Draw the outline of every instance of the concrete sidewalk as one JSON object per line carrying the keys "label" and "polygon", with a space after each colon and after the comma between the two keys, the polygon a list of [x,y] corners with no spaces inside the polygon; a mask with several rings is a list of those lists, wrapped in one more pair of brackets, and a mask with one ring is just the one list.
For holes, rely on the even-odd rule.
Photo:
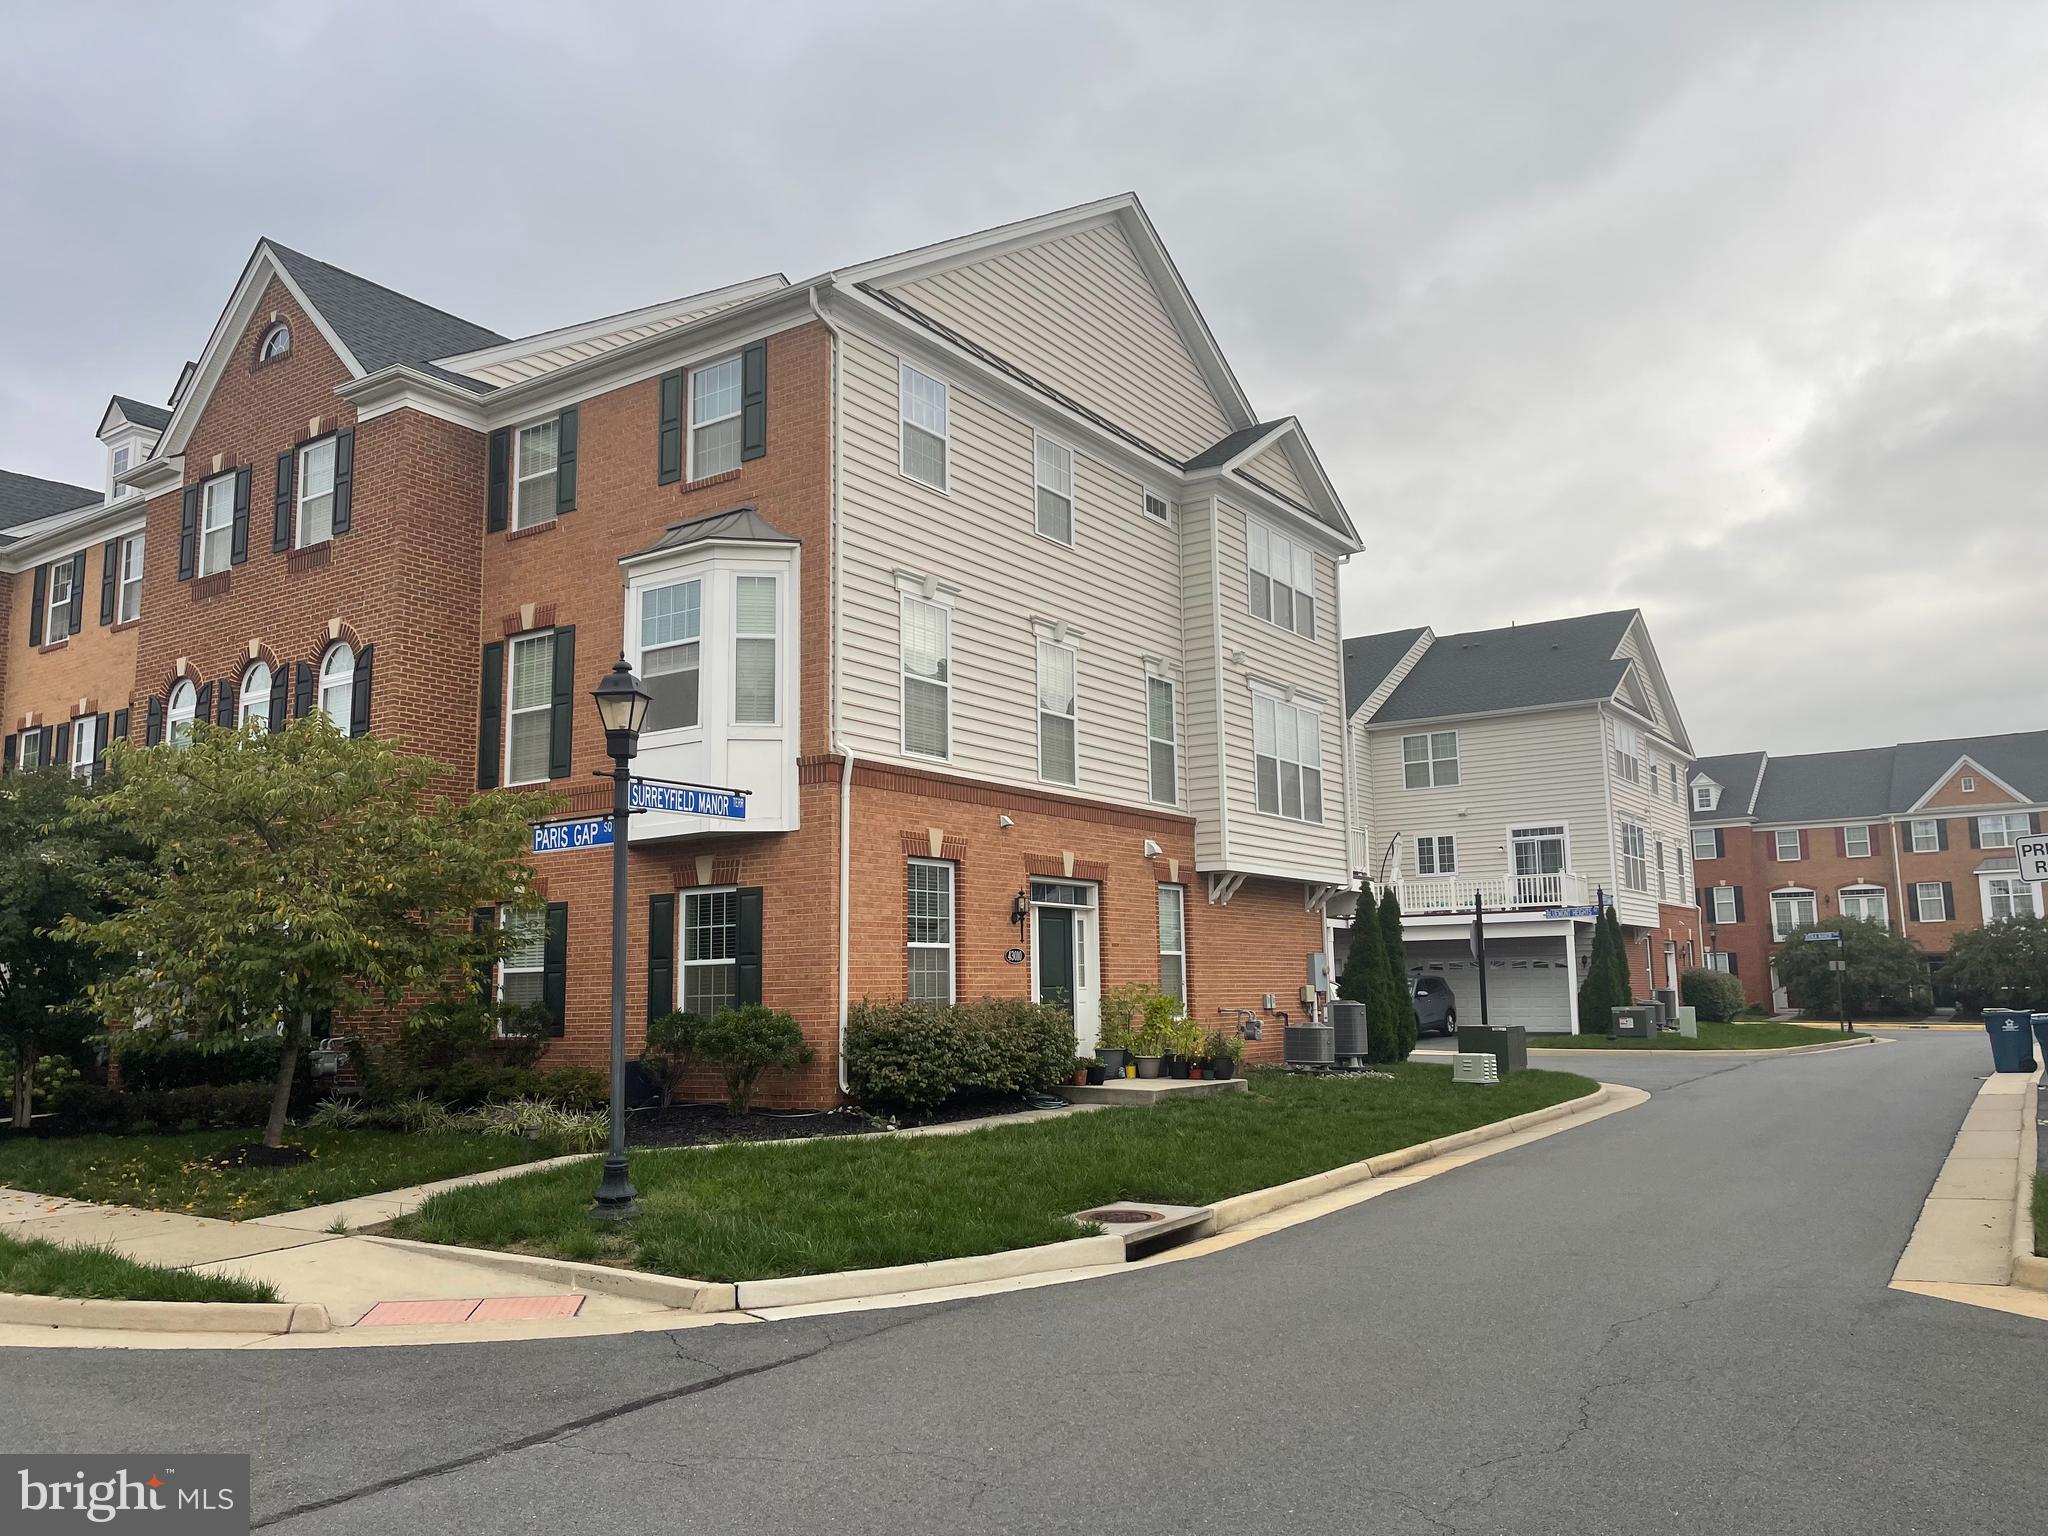
{"label": "concrete sidewalk", "polygon": [[1995,1073],[1986,1079],[1965,1118],[1931,1190],[1892,1278],[1894,1284],[2005,1288],[2013,1283],[2016,1233],[2022,1195],[2030,1188],[2022,1176],[2022,1163],[2032,1163],[2027,1113],[2035,1102],[2039,1074]]}

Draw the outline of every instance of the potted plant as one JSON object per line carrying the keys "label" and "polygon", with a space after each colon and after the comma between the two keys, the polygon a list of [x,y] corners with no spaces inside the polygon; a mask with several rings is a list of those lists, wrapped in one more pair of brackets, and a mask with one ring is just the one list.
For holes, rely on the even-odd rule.
{"label": "potted plant", "polygon": [[1077,1057],[1072,1064],[1071,1083],[1077,1086],[1085,1085],[1088,1081],[1090,1067],[1098,1065]]}
{"label": "potted plant", "polygon": [[1123,1078],[1130,1057],[1134,1031],[1131,1009],[1121,1006],[1119,994],[1125,989],[1114,989],[1103,998],[1102,1015],[1095,1058],[1107,1077]]}
{"label": "potted plant", "polygon": [[1210,1075],[1219,1079],[1228,1079],[1237,1075],[1237,1066],[1242,1057],[1244,1043],[1237,1035],[1219,1030],[1210,1033],[1207,1038],[1206,1047]]}

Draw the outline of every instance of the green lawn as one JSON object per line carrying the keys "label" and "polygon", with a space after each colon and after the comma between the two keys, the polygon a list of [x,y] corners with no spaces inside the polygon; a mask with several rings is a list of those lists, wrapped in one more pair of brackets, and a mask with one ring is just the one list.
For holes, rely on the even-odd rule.
{"label": "green lawn", "polygon": [[60,1244],[0,1234],[0,1292],[73,1298],[195,1302],[270,1302],[279,1299],[272,1285],[235,1276],[193,1273],[136,1262],[100,1246]]}
{"label": "green lawn", "polygon": [[1597,1086],[1581,1076],[1543,1070],[1516,1074],[1497,1087],[1452,1084],[1447,1067],[1408,1063],[1393,1069],[1394,1081],[1317,1079],[1276,1072],[1252,1073],[1249,1091],[1140,1108],[1099,1110],[1043,1122],[946,1136],[642,1152],[632,1162],[642,1215],[627,1231],[600,1229],[589,1218],[595,1167],[568,1167],[439,1195],[390,1227],[395,1236],[627,1265],[670,1275],[729,1281],[884,1266],[1001,1251],[1086,1235],[1070,1215],[1118,1199],[1204,1204],[1581,1096]]}
{"label": "green lawn", "polygon": [[286,1140],[312,1152],[312,1161],[284,1168],[216,1167],[206,1159],[258,1139],[254,1132],[228,1130],[157,1136],[13,1137],[0,1139],[0,1186],[80,1199],[238,1219],[303,1208],[542,1158],[558,1149],[520,1137],[447,1133],[413,1134],[356,1129],[305,1129],[292,1131]]}
{"label": "green lawn", "polygon": [[1810,1046],[1864,1038],[1859,1030],[1845,1034],[1837,1027],[1822,1027],[1767,1021],[1698,1024],[1698,1038],[1687,1039],[1666,1031],[1654,1041],[1609,1038],[1595,1035],[1528,1037],[1530,1049],[1669,1050],[1703,1051],[1765,1049]]}

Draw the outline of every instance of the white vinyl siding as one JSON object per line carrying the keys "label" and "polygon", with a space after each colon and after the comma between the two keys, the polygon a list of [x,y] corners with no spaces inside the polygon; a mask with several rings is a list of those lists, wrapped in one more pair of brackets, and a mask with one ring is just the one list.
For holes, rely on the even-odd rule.
{"label": "white vinyl siding", "polygon": [[944,605],[905,595],[901,604],[902,749],[906,754],[943,760],[950,756],[951,689],[950,612]]}
{"label": "white vinyl siding", "polygon": [[551,418],[519,429],[516,436],[514,502],[510,526],[515,530],[537,525],[555,519],[557,496],[558,420]]}
{"label": "white vinyl siding", "polygon": [[1163,804],[1178,803],[1178,764],[1176,690],[1171,680],[1151,675],[1147,680],[1147,728],[1149,755],[1149,791],[1151,800]]}
{"label": "white vinyl siding", "polygon": [[954,933],[955,929],[954,871],[952,863],[929,860],[911,860],[908,867],[907,896],[908,999],[911,1003],[950,1005],[955,1001]]}
{"label": "white vinyl siding", "polygon": [[691,371],[689,393],[690,413],[689,463],[685,478],[693,482],[738,469],[741,459],[742,359],[734,356]]}
{"label": "white vinyl siding", "polygon": [[513,638],[507,654],[506,753],[504,780],[508,786],[545,781],[549,777],[552,722],[554,640],[552,631]]}
{"label": "white vinyl siding", "polygon": [[1072,785],[1078,782],[1076,651],[1071,647],[1041,640],[1038,649],[1039,748],[1039,777],[1049,782]]}
{"label": "white vinyl siding", "polygon": [[1285,447],[1279,442],[1262,450],[1246,463],[1243,470],[1249,477],[1298,505],[1311,506],[1311,498],[1307,488],[1296,471]]}

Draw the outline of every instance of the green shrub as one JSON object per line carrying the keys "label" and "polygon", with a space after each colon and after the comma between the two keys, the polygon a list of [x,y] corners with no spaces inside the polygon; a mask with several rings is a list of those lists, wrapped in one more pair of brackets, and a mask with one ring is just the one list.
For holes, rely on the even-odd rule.
{"label": "green shrub", "polygon": [[1732,1022],[1744,1006],[1745,998],[1741,982],[1735,976],[1713,969],[1695,968],[1683,972],[1680,978],[1680,1002],[1694,1008],[1698,1021],[1717,1023]]}
{"label": "green shrub", "polygon": [[661,1107],[667,1108],[698,1050],[698,1042],[706,1021],[694,1013],[675,1010],[649,1021],[642,1063],[659,1087]]}
{"label": "green shrub", "polygon": [[733,1113],[747,1113],[760,1076],[770,1067],[793,1068],[810,1063],[814,1054],[805,1042],[800,1025],[792,1015],[755,1004],[724,1009],[697,1032],[697,1049],[706,1061],[718,1067],[725,1083],[728,1109]]}
{"label": "green shrub", "polygon": [[1017,999],[987,999],[948,1008],[897,1003],[862,1002],[849,1016],[846,1057],[849,1090],[856,1103],[879,1113],[923,1112],[968,1094],[1012,1095],[1047,1091],[1070,1078],[1075,1051],[1074,1023],[1068,1010]]}
{"label": "green shrub", "polygon": [[69,1133],[125,1134],[216,1129],[262,1128],[268,1117],[272,1092],[271,1084],[257,1083],[190,1087],[142,1092],[123,1091],[80,1081],[64,1085],[54,1097],[53,1108],[58,1130]]}
{"label": "green shrub", "polygon": [[[66,1055],[46,1054],[38,1057],[34,1065],[31,1088],[34,1100],[47,1106],[56,1092],[67,1084],[81,1080],[83,1076],[78,1066]],[[11,1046],[0,1045],[0,1085],[12,1086],[15,1072],[15,1055]]]}
{"label": "green shrub", "polygon": [[209,1045],[138,1031],[118,1037],[116,1044],[121,1082],[129,1091],[146,1092],[197,1087],[216,1087],[256,1082],[271,1083],[276,1078],[284,1044],[282,1036],[263,1036]]}
{"label": "green shrub", "polygon": [[524,1098],[545,1098],[578,1110],[607,1102],[608,1082],[602,1075],[585,1068],[544,1069],[536,1065],[545,1046],[546,1018],[531,1009],[501,1009],[472,1002],[428,1005],[405,1021],[394,1044],[357,1040],[351,1050],[370,1107],[389,1107],[420,1098],[456,1110]]}

